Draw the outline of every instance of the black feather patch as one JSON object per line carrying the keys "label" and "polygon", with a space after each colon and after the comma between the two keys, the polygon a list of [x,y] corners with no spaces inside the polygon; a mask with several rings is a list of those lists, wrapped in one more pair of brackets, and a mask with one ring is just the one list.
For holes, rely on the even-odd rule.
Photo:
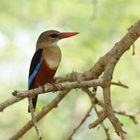
{"label": "black feather patch", "polygon": [[38,49],[35,53],[31,61],[30,70],[29,70],[28,85],[29,90],[31,85],[31,84],[33,80],[37,74],[38,70],[39,70],[41,63],[43,51],[43,49]]}

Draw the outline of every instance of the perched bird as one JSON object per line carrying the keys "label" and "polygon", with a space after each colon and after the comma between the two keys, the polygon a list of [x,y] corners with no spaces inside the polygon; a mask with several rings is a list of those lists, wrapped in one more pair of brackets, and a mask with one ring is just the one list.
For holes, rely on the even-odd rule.
{"label": "perched bird", "polygon": [[[57,42],[61,39],[70,37],[75,35],[79,33],[77,32],[61,32],[54,30],[50,30],[43,32],[39,37],[36,44],[36,51],[31,61],[28,80],[28,89],[33,89],[43,85],[47,83],[51,83],[53,82],[53,78],[61,60],[61,53],[60,49],[57,44]],[[37,96],[36,96],[32,98],[32,102],[34,110],[35,110],[36,105],[37,101]],[[28,112],[30,112],[29,106],[28,108]]]}

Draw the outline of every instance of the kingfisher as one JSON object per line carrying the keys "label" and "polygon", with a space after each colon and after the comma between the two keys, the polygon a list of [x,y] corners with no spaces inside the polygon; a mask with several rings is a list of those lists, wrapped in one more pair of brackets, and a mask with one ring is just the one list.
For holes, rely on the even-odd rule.
{"label": "kingfisher", "polygon": [[[78,34],[80,32],[61,32],[54,30],[49,30],[40,34],[36,44],[36,50],[32,58],[29,71],[28,82],[28,90],[36,88],[43,85],[47,83],[53,83],[53,79],[57,69],[60,63],[61,59],[61,51],[57,44],[59,40],[73,36]],[[32,98],[32,104],[35,112],[35,110],[38,96],[36,96]],[[28,108],[28,112],[30,112],[29,106]]]}

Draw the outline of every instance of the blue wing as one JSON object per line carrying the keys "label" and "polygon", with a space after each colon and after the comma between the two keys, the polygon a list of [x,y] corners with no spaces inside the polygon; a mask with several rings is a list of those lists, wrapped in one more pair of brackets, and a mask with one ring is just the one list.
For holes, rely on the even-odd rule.
{"label": "blue wing", "polygon": [[28,85],[28,89],[30,89],[33,81],[36,76],[41,65],[43,50],[44,49],[38,49],[35,53],[31,61],[30,70],[29,70]]}

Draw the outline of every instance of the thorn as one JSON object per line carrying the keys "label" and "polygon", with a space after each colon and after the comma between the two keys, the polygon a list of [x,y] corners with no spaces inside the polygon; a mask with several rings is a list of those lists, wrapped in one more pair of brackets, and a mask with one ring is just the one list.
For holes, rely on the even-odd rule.
{"label": "thorn", "polygon": [[17,96],[18,91],[16,89],[12,94],[13,96]]}

